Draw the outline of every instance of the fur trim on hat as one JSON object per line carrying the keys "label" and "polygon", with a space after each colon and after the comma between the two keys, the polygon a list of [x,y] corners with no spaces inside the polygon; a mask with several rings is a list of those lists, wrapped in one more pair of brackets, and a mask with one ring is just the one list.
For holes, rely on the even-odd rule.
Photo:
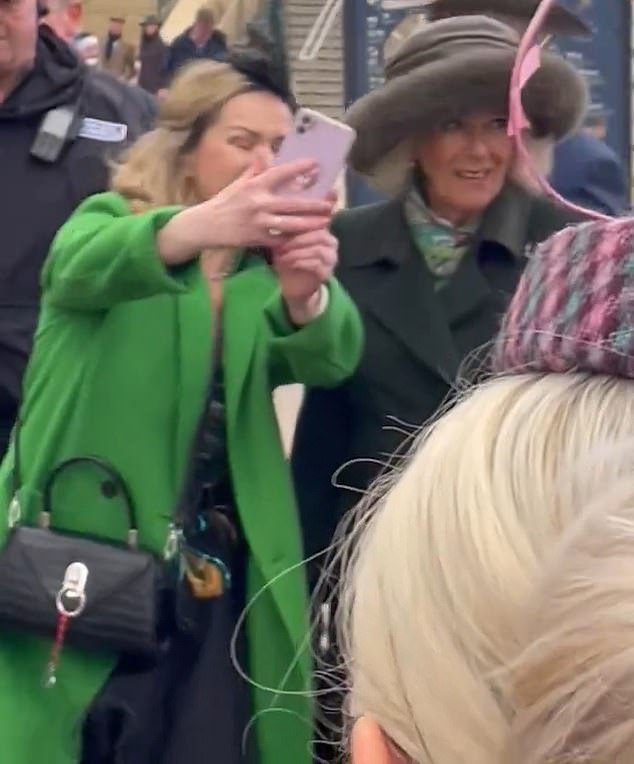
{"label": "fur trim on hat", "polygon": [[[350,155],[350,166],[373,183],[377,174],[385,176],[385,165],[389,156],[393,161],[403,158],[403,145],[433,131],[446,122],[482,111],[507,114],[511,71],[515,60],[514,50],[482,49],[431,62],[392,79],[383,86],[361,98],[347,111],[346,120],[358,133]],[[587,107],[587,89],[583,76],[562,58],[552,53],[542,53],[541,66],[523,90],[523,104],[535,138],[547,138],[555,142],[574,132],[581,122]],[[399,171],[394,167],[390,186],[399,177]],[[442,25],[450,22],[434,22]]]}
{"label": "fur trim on hat", "polygon": [[[525,131],[523,138],[524,145],[532,161],[534,167],[542,177],[548,177],[552,171],[554,163],[554,151],[555,143],[549,138],[536,138],[530,134],[530,131]],[[518,185],[534,195],[541,195],[543,191],[526,167],[522,157],[516,155],[508,176]]]}

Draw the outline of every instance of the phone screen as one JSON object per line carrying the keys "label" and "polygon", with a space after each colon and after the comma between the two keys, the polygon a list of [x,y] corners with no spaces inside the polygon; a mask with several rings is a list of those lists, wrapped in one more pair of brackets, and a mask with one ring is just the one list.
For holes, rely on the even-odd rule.
{"label": "phone screen", "polygon": [[356,134],[350,127],[311,110],[303,109],[296,114],[294,130],[285,138],[275,163],[282,164],[304,159],[313,160],[317,165],[317,170],[309,176],[279,190],[286,195],[297,195],[312,198],[325,198],[334,187],[341,173],[345,168],[347,155]]}

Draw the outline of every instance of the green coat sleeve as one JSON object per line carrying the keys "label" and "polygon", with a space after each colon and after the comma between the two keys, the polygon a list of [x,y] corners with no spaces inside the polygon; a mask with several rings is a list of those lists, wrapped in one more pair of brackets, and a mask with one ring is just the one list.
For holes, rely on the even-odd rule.
{"label": "green coat sleeve", "polygon": [[160,259],[156,247],[156,233],[183,208],[176,207],[162,208],[139,214],[132,214],[125,200],[116,193],[105,193],[91,197],[82,204],[57,233],[42,273],[43,300],[54,307],[82,311],[104,311],[118,303],[150,297],[162,293],[179,293],[187,290],[189,278],[193,270],[191,265],[168,269]]}
{"label": "green coat sleeve", "polygon": [[335,387],[353,374],[360,360],[363,347],[363,331],[360,316],[352,301],[337,280],[333,279],[328,283],[329,295],[328,305],[324,313],[304,327],[296,328],[289,321],[280,294],[271,300],[264,311],[272,332],[270,349],[273,386],[297,383],[312,387]]}

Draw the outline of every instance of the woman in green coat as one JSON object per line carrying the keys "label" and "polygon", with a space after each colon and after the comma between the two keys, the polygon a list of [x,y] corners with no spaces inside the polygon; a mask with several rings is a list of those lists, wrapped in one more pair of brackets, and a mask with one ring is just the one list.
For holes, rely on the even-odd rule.
{"label": "woman in green coat", "polygon": [[[333,203],[278,197],[275,186],[313,171],[310,161],[273,169],[271,157],[293,124],[289,96],[262,69],[237,60],[232,64],[198,63],[180,75],[163,104],[157,128],[140,140],[114,172],[112,192],[88,199],[58,233],[44,270],[41,318],[25,385],[20,423],[0,475],[3,538],[8,537],[18,513],[21,525],[35,525],[42,506],[42,490],[53,468],[71,458],[93,455],[110,464],[125,481],[135,506],[140,548],[160,555],[170,537],[175,509],[184,504],[186,521],[180,527],[180,565],[173,627],[160,660],[148,666],[121,661],[119,654],[77,649],[66,639],[56,663],[54,686],[45,687],[44,675],[55,639],[4,626],[0,634],[0,760],[12,764],[166,764],[309,763],[312,726],[306,590],[295,505],[272,400],[272,388],[285,383],[334,386],[353,372],[361,351],[361,325],[353,305],[332,276],[337,248],[327,229]],[[125,541],[128,522],[120,496],[106,489],[98,469],[81,463],[68,469],[54,487],[52,527],[105,540]],[[241,678],[232,656],[250,681]]]}

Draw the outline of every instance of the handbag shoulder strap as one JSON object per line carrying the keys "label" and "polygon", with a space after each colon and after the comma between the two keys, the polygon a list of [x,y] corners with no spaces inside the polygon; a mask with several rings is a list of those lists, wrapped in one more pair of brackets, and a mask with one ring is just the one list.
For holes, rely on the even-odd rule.
{"label": "handbag shoulder strap", "polygon": [[[220,273],[212,278],[208,277],[210,290],[212,323],[212,351],[211,368],[208,383],[208,391],[212,396],[216,393],[219,373],[222,364],[223,348],[223,284],[226,273]],[[196,455],[200,449],[205,436],[207,421],[205,416],[201,416],[194,436],[191,443],[187,471],[172,519],[173,525],[178,529],[182,529],[185,525],[192,508],[191,495],[192,486],[195,482],[196,467],[195,469]]]}

